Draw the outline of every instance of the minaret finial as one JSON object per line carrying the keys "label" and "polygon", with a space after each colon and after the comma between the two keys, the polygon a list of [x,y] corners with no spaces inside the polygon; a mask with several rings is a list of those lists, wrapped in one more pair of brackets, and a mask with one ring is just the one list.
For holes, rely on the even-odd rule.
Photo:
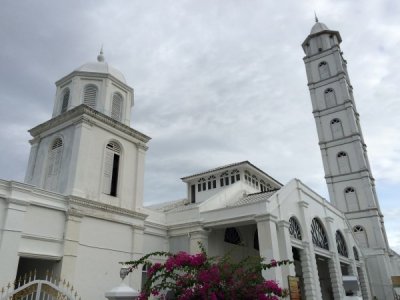
{"label": "minaret finial", "polygon": [[316,23],[319,22],[318,18],[315,11],[314,10],[315,20]]}
{"label": "minaret finial", "polygon": [[105,59],[103,53],[103,44],[102,44],[99,55],[97,57],[97,61],[100,62],[104,62]]}

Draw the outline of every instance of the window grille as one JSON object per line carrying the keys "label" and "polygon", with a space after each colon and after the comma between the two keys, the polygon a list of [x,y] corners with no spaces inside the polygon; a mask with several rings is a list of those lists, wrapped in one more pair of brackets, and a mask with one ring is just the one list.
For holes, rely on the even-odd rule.
{"label": "window grille", "polygon": [[118,93],[114,93],[113,95],[112,104],[111,117],[116,120],[119,121],[121,121],[122,117],[123,105],[123,99],[122,95]]}
{"label": "window grille", "polygon": [[67,89],[64,89],[63,93],[61,109],[60,113],[63,113],[67,111],[68,106],[69,102],[70,92],[69,88],[65,88]]}
{"label": "window grille", "polygon": [[94,109],[96,109],[96,105],[97,97],[98,90],[96,86],[92,84],[90,84],[85,86],[84,91],[83,103],[88,106]]}
{"label": "window grille", "polygon": [[311,226],[311,231],[313,244],[318,247],[328,250],[329,250],[329,248],[327,236],[324,229],[322,225],[318,219],[314,218],[312,221]]}
{"label": "window grille", "polygon": [[337,250],[340,255],[346,257],[348,257],[348,253],[347,248],[344,237],[343,236],[339,230],[336,232],[335,239],[336,237]]}
{"label": "window grille", "polygon": [[236,228],[234,227],[228,227],[230,228],[226,228],[225,233],[224,241],[228,243],[239,245],[241,242],[240,236]]}
{"label": "window grille", "polygon": [[301,230],[300,226],[297,221],[295,217],[291,217],[289,220],[289,232],[292,237],[299,240],[302,240]]}
{"label": "window grille", "polygon": [[221,187],[225,185],[229,185],[229,175],[228,171],[223,172],[220,176],[220,185]]}

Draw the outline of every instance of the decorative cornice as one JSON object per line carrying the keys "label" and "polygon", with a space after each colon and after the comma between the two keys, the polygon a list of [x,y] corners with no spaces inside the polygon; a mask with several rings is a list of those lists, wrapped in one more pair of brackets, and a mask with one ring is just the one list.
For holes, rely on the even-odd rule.
{"label": "decorative cornice", "polygon": [[76,123],[84,122],[90,124],[94,124],[94,121],[99,121],[102,123],[112,127],[130,136],[135,138],[144,143],[147,143],[151,138],[138,131],[99,112],[83,104],[76,107],[29,130],[30,135],[35,138],[44,132],[48,130],[72,120]]}
{"label": "decorative cornice", "polygon": [[70,196],[68,200],[69,200],[70,205],[73,204],[81,206],[87,208],[99,209],[101,210],[124,215],[137,218],[141,220],[145,220],[145,219],[148,215],[131,210],[118,207],[106,204],[100,202],[82,198],[74,196]]}
{"label": "decorative cornice", "polygon": [[256,222],[269,221],[275,222],[276,224],[277,218],[278,220],[277,216],[273,215],[269,213],[265,214],[260,214],[255,216],[254,218]]}

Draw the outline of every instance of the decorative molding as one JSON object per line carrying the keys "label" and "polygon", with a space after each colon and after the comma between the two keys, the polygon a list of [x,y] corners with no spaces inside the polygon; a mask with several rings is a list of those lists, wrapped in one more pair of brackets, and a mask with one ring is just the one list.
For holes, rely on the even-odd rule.
{"label": "decorative molding", "polygon": [[84,104],[82,104],[60,115],[29,130],[29,133],[35,138],[46,131],[72,120],[76,124],[83,122],[89,124],[93,123],[97,121],[112,127],[146,144],[151,138],[138,131],[103,114],[89,107]]}
{"label": "decorative molding", "polygon": [[87,208],[96,209],[100,209],[101,210],[124,215],[137,218],[141,220],[144,220],[148,215],[131,210],[118,207],[106,204],[96,201],[82,198],[74,196],[71,196],[68,198],[69,204],[74,204]]}

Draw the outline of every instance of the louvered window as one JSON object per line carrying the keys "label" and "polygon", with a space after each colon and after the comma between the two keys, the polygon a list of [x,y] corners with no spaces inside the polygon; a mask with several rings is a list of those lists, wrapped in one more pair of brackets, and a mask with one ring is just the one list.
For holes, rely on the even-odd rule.
{"label": "louvered window", "polygon": [[97,97],[98,90],[96,86],[92,84],[90,84],[85,86],[84,91],[83,103],[88,106],[94,109],[96,109],[96,105]]}
{"label": "louvered window", "polygon": [[61,165],[63,148],[63,143],[61,138],[56,138],[52,144],[48,154],[48,162],[47,167],[44,187],[46,190],[55,191],[57,190],[58,180]]}
{"label": "louvered window", "polygon": [[123,105],[123,100],[122,95],[118,93],[114,93],[112,101],[111,117],[116,120],[119,121],[121,121],[122,117]]}
{"label": "louvered window", "polygon": [[60,113],[63,113],[67,111],[69,102],[70,92],[69,88],[66,88],[63,92],[61,107],[61,109]]}
{"label": "louvered window", "polygon": [[119,172],[120,156],[121,150],[118,144],[114,142],[111,142],[107,144],[105,151],[104,168],[104,172],[103,193],[113,196],[117,196],[118,178]]}

